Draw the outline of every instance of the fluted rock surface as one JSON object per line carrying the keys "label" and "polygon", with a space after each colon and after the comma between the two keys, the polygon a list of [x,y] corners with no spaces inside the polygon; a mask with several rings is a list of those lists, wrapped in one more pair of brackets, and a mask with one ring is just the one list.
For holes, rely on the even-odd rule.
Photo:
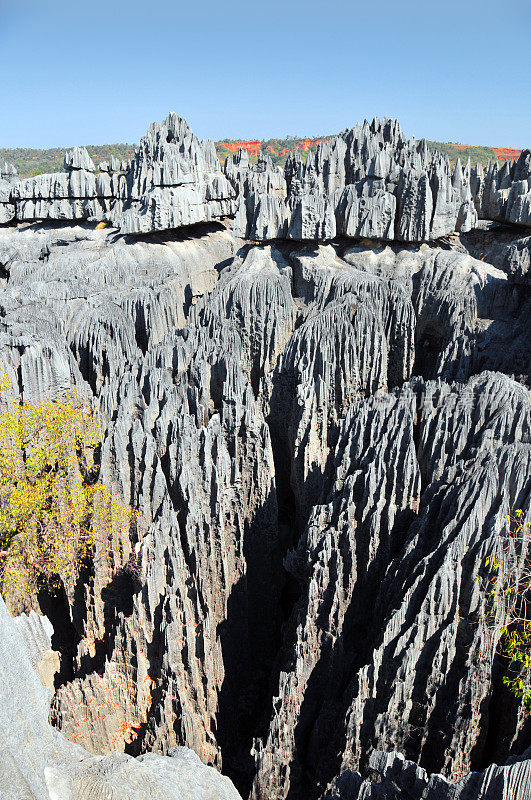
{"label": "fluted rock surface", "polygon": [[531,275],[531,237],[523,231],[494,223],[493,224],[459,237],[458,243],[454,243],[454,245],[480,259],[492,264],[507,273],[515,283],[520,284],[530,283]]}
{"label": "fluted rock surface", "polygon": [[184,324],[189,308],[218,281],[217,266],[233,254],[238,245],[220,225],[202,228],[198,237],[183,236],[166,243],[154,240],[130,242],[104,230],[96,231],[79,226],[64,228],[39,227],[22,231],[0,230],[0,263],[7,278],[7,286],[0,296],[0,359],[26,399],[37,399],[88,382],[94,391],[153,344],[160,342],[168,331]]}
{"label": "fluted rock surface", "polygon": [[327,240],[339,236],[416,242],[433,240],[457,230],[467,231],[475,226],[477,215],[471,189],[469,164],[464,169],[460,162],[452,169],[446,156],[429,151],[425,141],[407,140],[396,121],[374,119],[371,124],[366,121],[318,145],[316,154],[309,153],[305,162],[297,151],[288,158],[285,168],[286,197],[274,168],[264,159],[251,171],[245,159],[226,159],[225,175],[244,192],[233,226],[237,235],[259,240],[283,238],[299,240]]}
{"label": "fluted rock surface", "polygon": [[124,233],[148,233],[152,231],[172,229],[232,216],[236,211],[235,189],[223,174],[212,141],[200,142],[183,119],[172,112],[162,124],[153,124],[143,138],[132,162],[118,163],[116,159],[100,164],[98,175],[86,149],[77,147],[65,154],[64,163],[67,172],[41,175],[11,184],[2,173],[0,179],[0,224],[36,220],[73,220],[110,221]]}
{"label": "fluted rock surface", "polygon": [[221,764],[221,755],[236,751],[235,737],[251,724],[260,692],[260,678],[265,683],[278,610],[275,574],[278,569],[276,550],[277,518],[273,460],[269,433],[240,364],[240,346],[236,332],[219,330],[214,338],[204,329],[191,328],[184,334],[171,334],[109,392],[117,392],[120,411],[113,424],[103,454],[104,470],[142,510],[138,559],[138,586],[131,585],[131,604],[127,614],[116,608],[118,629],[102,653],[102,662],[84,641],[79,654],[80,665],[92,655],[95,671],[61,689],[56,698],[58,720],[69,735],[79,732],[92,750],[114,749],[134,740],[162,750],[185,741],[208,762]]}
{"label": "fluted rock surface", "polygon": [[115,198],[122,196],[125,190],[125,184],[122,176],[103,173],[95,175],[95,167],[85,148],[77,147],[65,154],[64,164],[67,172],[40,175],[22,180],[13,186],[11,194],[16,207],[16,221],[55,219],[62,220],[103,220],[110,211]]}
{"label": "fluted rock surface", "polygon": [[10,164],[4,163],[0,168],[0,225],[4,225],[13,221],[15,217],[16,211],[12,196],[12,186],[18,179],[16,168]]}
{"label": "fluted rock surface", "polygon": [[36,663],[50,645],[50,623],[36,615],[12,620],[0,596],[0,741],[2,753],[0,760],[0,800],[81,800],[85,798],[136,800],[199,800],[217,798],[221,800],[237,800],[239,796],[229,779],[202,764],[195,754],[183,748],[177,748],[168,756],[146,755],[136,760],[126,755],[114,755],[106,758],[91,756],[78,745],[71,743],[48,724],[47,711],[51,690],[44,688],[35,668]]}
{"label": "fluted rock surface", "polygon": [[[336,781],[328,796],[332,800],[401,800],[405,797],[409,800],[526,800],[531,794],[531,760],[526,759],[518,760],[510,759],[507,765],[503,766],[492,765],[483,772],[473,773],[455,783],[450,783],[443,776],[436,774],[429,777],[424,770],[405,760],[401,754],[395,752],[387,753],[375,751],[370,760],[371,769],[378,777],[377,781],[362,780],[359,774],[349,771],[342,773]],[[529,749],[526,755],[531,756]]]}
{"label": "fluted rock surface", "polygon": [[274,165],[269,155],[261,153],[256,164],[250,162],[249,152],[241,149],[234,155],[228,155],[224,167],[224,173],[239,195],[247,197],[255,193],[260,194],[266,194],[278,197],[285,197],[287,192],[286,181],[282,169]]}
{"label": "fluted rock surface", "polygon": [[531,227],[531,149],[523,150],[517,161],[513,162],[505,162],[501,167],[493,162],[486,167],[477,165],[473,171],[471,181],[477,212],[481,218],[515,223]]}
{"label": "fluted rock surface", "polygon": [[[263,719],[255,746],[255,797],[322,791],[340,769],[367,769],[365,757],[376,747],[398,747],[427,767],[462,774],[482,757],[478,731],[489,727],[486,699],[492,690],[493,661],[475,666],[472,653],[483,648],[483,627],[471,634],[464,657],[461,627],[446,609],[471,618],[476,612],[472,577],[494,540],[500,518],[513,504],[525,505],[529,452],[529,390],[499,374],[474,374],[494,362],[509,370],[521,343],[518,312],[525,308],[526,289],[504,271],[462,252],[431,247],[292,246],[243,247],[221,267],[220,278],[178,324],[186,327],[141,341],[123,338],[133,305],[126,303],[127,316],[108,315],[118,350],[111,368],[101,369],[108,356],[97,344],[106,295],[118,291],[111,283],[98,299],[98,318],[82,313],[84,352],[91,355],[94,371],[88,371],[75,337],[68,342],[110,425],[102,456],[104,476],[141,510],[138,543],[116,543],[113,553],[98,554],[94,583],[86,595],[84,616],[76,621],[81,637],[74,665],[75,678],[56,692],[53,717],[64,732],[93,751],[162,749],[184,742],[209,761],[230,770],[245,786],[253,772],[249,754],[258,712],[266,703],[269,670],[279,670],[271,720]],[[433,671],[424,677],[428,703],[417,709],[417,683],[407,678],[395,685],[385,671],[424,676],[428,640]],[[477,728],[460,723],[441,733],[439,717],[453,702],[457,721],[473,705]],[[279,624],[294,586],[304,587],[285,626],[282,647],[273,668]],[[502,348],[484,333],[492,323],[504,328],[509,347]],[[455,651],[454,678],[440,698],[436,693]],[[401,626],[418,633],[398,646],[393,642]],[[517,713],[511,722],[515,747],[524,723]],[[427,741],[414,734],[421,714]],[[442,763],[430,764],[433,752],[445,754]],[[464,563],[462,575],[444,564]],[[433,651],[441,622],[445,631]]]}
{"label": "fluted rock surface", "polygon": [[172,112],[161,125],[154,123],[142,139],[127,175],[127,192],[123,205],[118,202],[111,217],[123,233],[145,233],[149,231],[171,229],[217,219],[233,214],[235,210],[235,191],[221,170],[212,140],[200,142],[183,119]]}
{"label": "fluted rock surface", "polygon": [[85,148],[77,147],[65,154],[65,173],[42,175],[16,182],[16,174],[6,165],[0,176],[0,224],[46,219],[109,221],[127,235],[174,229],[227,217],[232,218],[235,236],[252,240],[330,240],[336,237],[365,238],[411,242],[433,241],[454,232],[466,232],[476,227],[479,218],[531,226],[531,151],[523,151],[518,161],[510,165],[463,166],[459,160],[453,168],[446,155],[429,150],[426,140],[406,139],[397,121],[390,119],[367,121],[320,143],[315,154],[311,151],[304,162],[298,150],[289,156],[283,172],[265,153],[254,164],[245,150],[227,158],[222,172],[212,140],[199,141],[183,118],[172,112],[161,124],[153,123],[142,140],[131,162],[102,162],[97,171]]}
{"label": "fluted rock surface", "polygon": [[[255,745],[257,768],[254,797],[285,796],[290,792],[302,796],[313,785],[325,785],[336,770],[367,768],[364,759],[371,750],[396,748],[429,769],[460,776],[471,768],[471,757],[480,758],[486,730],[497,722],[488,715],[489,679],[495,656],[475,576],[480,574],[486,555],[498,551],[503,515],[515,507],[528,507],[531,497],[530,399],[528,390],[500,375],[486,373],[461,386],[417,381],[394,393],[359,402],[344,417],[329,475],[331,487],[312,512],[296,548],[286,558],[285,565],[306,588],[293,611],[280,668],[279,686],[267,737]],[[520,723],[516,709],[512,721],[514,736]],[[382,435],[383,430],[394,430],[391,438]]]}
{"label": "fluted rock surface", "polygon": [[[76,757],[56,775],[81,793],[108,763],[114,789],[129,769],[159,773],[154,755],[133,762],[129,756],[187,745],[205,762],[226,771],[252,798],[395,800],[395,796],[471,800],[482,786],[485,800],[506,800],[507,787],[526,786],[529,761],[497,767],[529,747],[529,719],[500,682],[503,668],[478,582],[486,557],[499,548],[504,513],[531,504],[531,450],[529,236],[504,224],[470,230],[473,216],[468,168],[457,167],[452,176],[445,158],[430,155],[424,143],[407,142],[395,122],[366,124],[342,135],[306,161],[290,158],[283,176],[265,157],[253,165],[241,152],[219,173],[209,146],[198,142],[183,121],[173,117],[151,128],[125,177],[115,164],[95,174],[81,151],[67,157],[71,180],[124,179],[127,192],[113,207],[116,223],[136,232],[225,213],[225,200],[233,209],[238,239],[220,222],[200,223],[179,233],[133,236],[82,224],[9,227],[0,229],[0,363],[20,398],[41,399],[74,387],[93,399],[105,423],[100,472],[112,489],[140,510],[132,535],[97,547],[91,578],[64,595],[55,619],[73,632],[69,650],[63,648],[51,713],[55,726],[88,752],[79,778]],[[46,632],[32,619],[20,631],[39,648]],[[380,785],[369,781],[375,770],[383,776]],[[42,675],[54,674],[50,655]],[[193,763],[180,753],[180,770]],[[436,245],[419,242],[446,234]]]}

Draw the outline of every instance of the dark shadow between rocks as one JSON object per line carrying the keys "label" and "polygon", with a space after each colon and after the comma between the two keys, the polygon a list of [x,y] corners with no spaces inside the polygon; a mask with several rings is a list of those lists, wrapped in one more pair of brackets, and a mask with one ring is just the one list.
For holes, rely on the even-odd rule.
{"label": "dark shadow between rocks", "polygon": [[247,569],[232,588],[228,601],[226,618],[218,627],[217,631],[221,644],[225,673],[218,699],[217,740],[222,754],[223,772],[231,778],[244,798],[248,795],[254,775],[254,761],[250,753],[259,723],[264,717],[264,709],[270,704],[269,683],[273,659],[280,645],[280,628],[279,607],[281,564],[276,545],[268,538],[267,531],[278,529],[278,514],[276,492],[272,490],[244,533],[243,547]]}
{"label": "dark shadow between rocks", "polygon": [[51,638],[51,648],[58,652],[60,657],[60,667],[54,678],[54,686],[55,690],[72,680],[74,676],[74,657],[81,637],[71,619],[69,603],[62,583],[54,587],[47,587],[40,590],[38,594],[38,600],[41,612],[50,620],[54,631]]}

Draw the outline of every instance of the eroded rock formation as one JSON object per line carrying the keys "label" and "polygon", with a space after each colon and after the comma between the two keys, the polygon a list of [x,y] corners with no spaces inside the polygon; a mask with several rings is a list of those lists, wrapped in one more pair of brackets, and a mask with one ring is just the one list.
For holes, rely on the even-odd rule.
{"label": "eroded rock formation", "polygon": [[[316,153],[310,152],[305,162],[297,151],[288,158],[285,169],[285,187],[266,155],[254,168],[249,166],[248,156],[228,157],[224,172],[241,194],[234,226],[236,235],[258,240],[284,238],[299,240],[327,240],[337,236],[418,242],[434,240],[457,230],[465,232],[474,227],[479,210],[490,219],[494,202],[490,200],[490,187],[498,184],[495,178],[489,179],[487,190],[481,174],[476,170],[472,184],[470,165],[462,166],[459,160],[452,169],[447,157],[429,150],[426,141],[407,140],[396,121],[373,119],[319,144]],[[529,165],[523,153],[516,168],[500,181],[511,193],[511,200],[496,207],[496,218],[526,224],[528,220]]]}
{"label": "eroded rock formation", "polygon": [[91,797],[101,800],[112,800],[118,796],[124,800],[204,800],[215,797],[225,800],[238,800],[239,796],[229,779],[203,764],[195,754],[185,748],[176,748],[167,756],[148,754],[136,759],[121,753],[106,757],[89,755],[82,747],[69,741],[49,725],[47,716],[51,689],[45,687],[41,681],[43,664],[51,646],[51,627],[46,619],[33,613],[30,617],[11,618],[0,596],[0,740],[2,753],[0,759],[0,797],[4,800],[80,800]]}
{"label": "eroded rock formation", "polygon": [[385,753],[376,751],[370,758],[370,766],[378,780],[373,782],[361,780],[359,774],[348,771],[342,774],[331,789],[329,796],[330,800],[401,800],[405,797],[409,800],[497,800],[501,798],[508,800],[525,800],[529,795],[531,783],[530,763],[529,758],[531,751],[527,750],[522,759],[511,759],[507,765],[501,767],[493,765],[483,772],[471,774],[455,783],[448,782],[442,775],[436,774],[430,776],[414,764],[405,760],[399,753]]}
{"label": "eroded rock formation", "polygon": [[489,166],[451,165],[447,156],[429,150],[426,140],[406,139],[397,121],[388,119],[367,121],[323,142],[303,160],[299,150],[289,155],[284,171],[273,165],[268,154],[260,154],[257,163],[251,163],[247,150],[228,157],[222,173],[212,140],[199,141],[186,122],[172,111],[161,125],[153,122],[131,162],[102,162],[97,171],[85,148],[76,148],[65,154],[65,173],[42,175],[16,182],[13,168],[6,164],[0,176],[0,224],[28,220],[82,220],[109,221],[127,235],[172,229],[234,216],[233,230],[237,237],[261,241],[278,239],[301,240],[329,240],[338,236],[408,242],[432,241],[457,231],[466,232],[474,228],[479,218],[531,226],[531,151],[523,150],[518,161]]}
{"label": "eroded rock formation", "polygon": [[[394,121],[366,123],[325,144],[304,163],[294,156],[283,174],[265,157],[253,165],[244,153],[228,159],[222,175],[211,146],[197,141],[184,121],[171,114],[162,126],[152,126],[131,165],[101,165],[97,176],[82,150],[68,154],[66,187],[109,181],[119,187],[106,214],[117,227],[97,231],[91,223],[0,228],[0,362],[16,393],[27,400],[55,395],[72,386],[93,399],[105,423],[101,476],[140,513],[132,539],[111,541],[94,554],[93,574],[56,603],[53,621],[61,659],[50,716],[65,736],[94,754],[168,752],[182,744],[232,777],[243,794],[259,799],[394,800],[399,797],[507,800],[510,785],[528,797],[529,760],[513,761],[530,746],[529,717],[500,681],[504,667],[477,580],[488,555],[499,550],[504,514],[531,505],[531,447],[529,238],[522,227],[477,224],[477,215],[524,224],[526,154],[500,177],[496,212],[485,179],[428,151],[424,142],[407,141]],[[67,203],[72,212],[80,196],[44,200]],[[153,231],[186,226],[186,230],[154,235]]]}

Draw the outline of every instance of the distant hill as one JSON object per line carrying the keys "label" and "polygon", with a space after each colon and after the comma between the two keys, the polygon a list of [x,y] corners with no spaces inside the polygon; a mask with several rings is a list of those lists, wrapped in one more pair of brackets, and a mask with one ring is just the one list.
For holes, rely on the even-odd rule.
{"label": "distant hill", "polygon": [[[0,148],[0,164],[7,162],[15,165],[20,177],[28,177],[43,173],[64,171],[63,161],[64,155],[68,147],[56,147],[58,148],[42,149],[16,148],[14,149]],[[85,145],[89,154],[97,167],[101,161],[109,161],[112,155],[121,160],[130,159],[134,154],[136,145],[121,143],[116,144],[98,145]]]}
{"label": "distant hill", "polygon": [[452,163],[456,163],[458,156],[463,164],[470,158],[471,164],[480,163],[484,165],[491,161],[500,161],[513,160],[517,159],[522,151],[519,149],[491,147],[486,146],[464,145],[452,143],[444,143],[432,141],[428,141],[429,147],[433,150],[437,150],[448,155]]}
{"label": "distant hill", "polygon": [[[324,136],[313,139],[292,137],[282,139],[271,139],[260,142],[254,141],[248,141],[225,140],[216,144],[217,154],[223,163],[228,154],[237,150],[240,146],[248,150],[252,161],[256,160],[256,147],[259,143],[261,152],[268,152],[274,163],[284,166],[289,151],[300,150],[303,158],[307,157],[308,152],[316,150],[319,142],[331,138],[330,136]],[[469,157],[472,164],[479,163],[484,165],[492,161],[514,160],[519,157],[521,150],[508,148],[497,148],[484,146],[466,145],[428,141],[428,146],[433,150],[437,150],[448,155],[452,163],[456,162],[458,157],[465,164]]]}
{"label": "distant hill", "polygon": [[[277,138],[265,140],[223,140],[215,144],[218,156],[223,164],[228,154],[236,152],[241,147],[248,150],[251,161],[256,161],[259,152],[267,152],[275,163],[283,167],[288,154],[295,150],[299,150],[303,159],[307,158],[308,152],[316,150],[319,142],[331,137],[323,136],[314,138],[294,137],[289,136],[285,138]],[[19,148],[12,149],[0,148],[0,163],[6,161],[15,165],[20,176],[26,177],[49,172],[58,172],[63,170],[63,159],[66,148],[37,149]],[[470,157],[471,163],[485,163],[498,160],[513,160],[518,157],[521,151],[517,149],[445,143],[428,141],[429,147],[447,154],[454,164],[459,156],[462,162],[466,162]],[[102,161],[109,161],[113,155],[120,160],[130,159],[134,154],[136,145],[123,143],[100,145],[85,145],[96,166]]]}

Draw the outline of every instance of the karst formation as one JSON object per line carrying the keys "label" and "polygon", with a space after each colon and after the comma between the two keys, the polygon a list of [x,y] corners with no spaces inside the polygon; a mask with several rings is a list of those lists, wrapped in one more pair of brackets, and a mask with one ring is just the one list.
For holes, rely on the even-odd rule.
{"label": "karst formation", "polygon": [[364,122],[319,145],[316,153],[290,155],[283,171],[263,155],[254,164],[243,150],[220,165],[212,141],[199,141],[185,121],[172,112],[162,124],[152,124],[131,162],[94,164],[83,147],[65,153],[65,172],[20,179],[7,163],[0,171],[0,365],[21,400],[53,399],[72,387],[92,402],[105,423],[100,475],[139,515],[131,537],[96,546],[89,575],[42,601],[39,613],[12,617],[0,601],[0,797],[10,800],[228,799],[276,800],[527,800],[531,797],[531,715],[502,682],[504,666],[479,580],[487,557],[498,549],[505,514],[531,507],[531,150],[501,167],[454,164],[421,141],[406,138],[395,120]]}

